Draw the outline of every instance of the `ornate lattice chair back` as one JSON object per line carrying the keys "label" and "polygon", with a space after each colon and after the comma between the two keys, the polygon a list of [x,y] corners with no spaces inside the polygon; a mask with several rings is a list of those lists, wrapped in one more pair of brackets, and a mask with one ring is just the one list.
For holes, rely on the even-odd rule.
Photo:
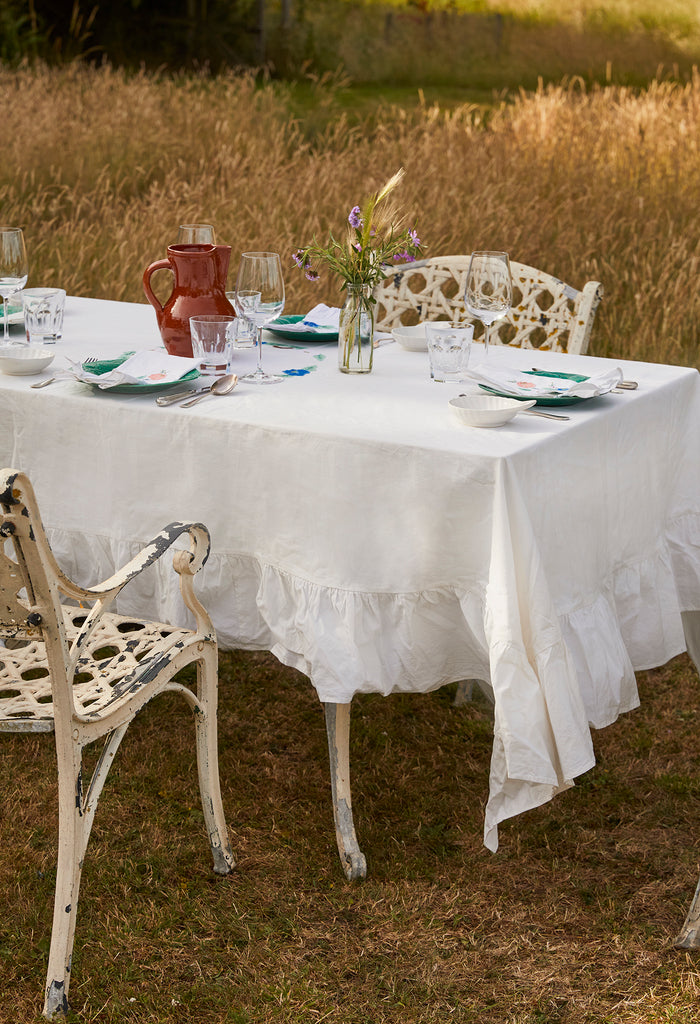
{"label": "ornate lattice chair back", "polygon": [[[528,265],[511,261],[513,285],[513,304],[509,313],[491,327],[490,340],[495,344],[586,354],[596,311],[602,296],[602,287],[597,281],[588,281],[580,291],[553,276]],[[457,255],[436,257],[399,266],[374,289],[377,328],[384,331],[432,320],[472,320],[465,308],[464,299],[470,256]],[[480,336],[481,324],[475,319],[475,338]]]}

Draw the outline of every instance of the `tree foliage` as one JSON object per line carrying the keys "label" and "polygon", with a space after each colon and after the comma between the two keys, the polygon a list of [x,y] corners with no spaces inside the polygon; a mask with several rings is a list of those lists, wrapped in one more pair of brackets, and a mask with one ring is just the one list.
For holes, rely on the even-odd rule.
{"label": "tree foliage", "polygon": [[259,24],[264,5],[260,0],[103,0],[93,3],[83,0],[0,0],[0,59],[7,62],[29,56],[61,61],[82,58],[102,60],[125,67],[178,68],[235,66],[254,62],[259,52]]}

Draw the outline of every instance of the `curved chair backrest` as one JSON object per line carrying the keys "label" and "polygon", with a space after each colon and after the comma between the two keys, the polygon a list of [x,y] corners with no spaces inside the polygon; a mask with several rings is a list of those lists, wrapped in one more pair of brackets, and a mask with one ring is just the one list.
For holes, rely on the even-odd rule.
{"label": "curved chair backrest", "polygon": [[[69,654],[61,608],[56,568],[46,537],[31,484],[24,474],[5,470],[0,479],[0,536],[3,542],[0,552],[0,636],[5,642],[25,644],[32,641],[42,641],[46,646],[46,654],[55,689],[54,704],[69,716],[73,709],[72,695],[67,670]],[[44,714],[38,703],[32,731],[52,728],[53,710],[49,707]]]}
{"label": "curved chair backrest", "polygon": [[[513,284],[513,305],[509,313],[491,328],[490,339],[493,343],[518,347],[568,352],[574,354],[586,354],[595,313],[602,297],[602,287],[598,282],[590,281],[579,291],[550,275],[527,265],[510,261]],[[399,266],[374,289],[373,295],[377,302],[376,325],[381,331],[430,320],[448,319],[469,320],[464,301],[470,256],[445,256],[432,258]]]}

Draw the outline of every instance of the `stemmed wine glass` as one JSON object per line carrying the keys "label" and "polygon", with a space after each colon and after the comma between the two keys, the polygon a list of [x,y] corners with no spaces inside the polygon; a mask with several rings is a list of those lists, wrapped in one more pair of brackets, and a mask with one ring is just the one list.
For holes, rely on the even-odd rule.
{"label": "stemmed wine glass", "polygon": [[213,226],[208,224],[184,224],[179,226],[177,244],[215,244],[215,234]]}
{"label": "stemmed wine glass", "polygon": [[283,310],[285,302],[285,292],[280,257],[278,253],[264,252],[251,252],[242,254],[237,277],[234,302],[238,314],[248,319],[255,326],[257,349],[257,367],[254,373],[241,376],[241,380],[259,384],[275,383],[284,380],[282,376],[266,373],[262,368],[262,329],[265,324],[277,318]]}
{"label": "stemmed wine glass", "polygon": [[512,281],[508,253],[493,251],[474,251],[471,255],[467,278],[465,297],[466,308],[471,315],[479,319],[484,324],[484,355],[488,355],[489,329],[494,322],[506,315],[512,304]]}
{"label": "stemmed wine glass", "polygon": [[3,301],[4,339],[4,344],[9,344],[9,298],[16,291],[24,287],[28,278],[28,264],[25,243],[22,229],[11,227],[0,227],[0,295]]}

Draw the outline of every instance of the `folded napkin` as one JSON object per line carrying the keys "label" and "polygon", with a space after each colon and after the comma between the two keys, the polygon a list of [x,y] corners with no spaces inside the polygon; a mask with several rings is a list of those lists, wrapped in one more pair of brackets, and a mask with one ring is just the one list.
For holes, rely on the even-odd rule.
{"label": "folded napkin", "polygon": [[532,374],[516,369],[492,368],[483,365],[468,371],[467,376],[476,383],[511,396],[521,398],[570,397],[590,398],[607,393],[622,381],[623,375],[621,368],[617,367],[589,377],[582,381],[575,381],[564,377],[548,376],[542,373]]}
{"label": "folded napkin", "polygon": [[197,367],[198,359],[170,355],[162,350],[135,352],[117,367],[105,373],[93,373],[84,368],[81,362],[68,361],[70,369],[58,375],[70,377],[106,389],[125,384],[148,384],[176,382]]}
{"label": "folded napkin", "polygon": [[317,329],[325,334],[330,330],[337,331],[339,327],[339,319],[340,309],[336,307],[330,307],[322,303],[317,305],[300,321],[294,324],[285,324],[285,333],[290,332],[308,333],[309,330]]}

